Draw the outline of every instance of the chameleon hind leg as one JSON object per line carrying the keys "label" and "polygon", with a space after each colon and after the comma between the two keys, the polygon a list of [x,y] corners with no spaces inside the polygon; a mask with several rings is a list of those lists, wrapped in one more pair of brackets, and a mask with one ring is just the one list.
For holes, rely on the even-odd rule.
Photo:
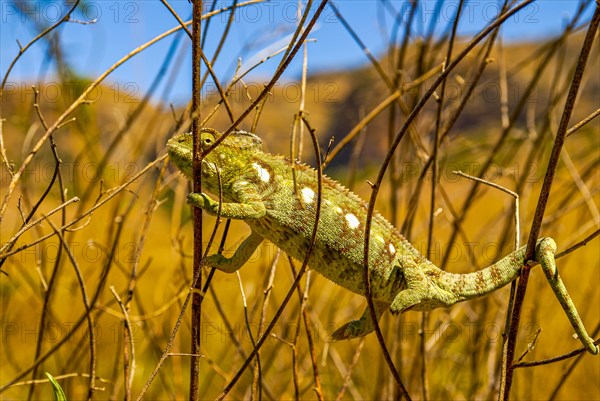
{"label": "chameleon hind leg", "polygon": [[414,260],[405,257],[402,262],[402,271],[406,285],[406,288],[397,293],[392,302],[390,308],[391,312],[396,315],[408,310],[426,311],[441,307],[447,307],[457,302],[460,298],[455,294],[442,288],[430,277],[425,272]]}
{"label": "chameleon hind leg", "polygon": [[583,324],[575,306],[565,287],[563,282],[558,273],[554,255],[557,249],[556,244],[552,238],[545,238],[538,243],[536,257],[542,267],[546,277],[554,293],[566,314],[578,337],[588,352],[595,355],[599,353],[599,347],[594,344],[594,340],[589,336]]}
{"label": "chameleon hind leg", "polygon": [[[393,314],[397,314],[412,307],[425,306],[426,309],[431,309],[430,304],[437,304],[440,302],[435,299],[431,303],[431,298],[437,298],[438,288],[433,286],[431,282],[425,275],[420,267],[411,259],[405,259],[402,264],[402,271],[406,284],[406,288],[398,293],[391,303],[374,301],[375,310],[378,320],[385,310],[389,308]],[[375,329],[371,318],[369,309],[367,308],[359,320],[355,320],[347,323],[335,331],[330,337],[332,341],[337,341],[367,335]]]}
{"label": "chameleon hind leg", "polygon": [[[350,339],[367,335],[375,330],[369,308],[367,307],[360,319],[351,321],[345,324],[332,333],[330,337],[330,341],[337,341]],[[373,300],[377,318],[378,321],[381,316],[387,309],[389,305],[388,303]]]}

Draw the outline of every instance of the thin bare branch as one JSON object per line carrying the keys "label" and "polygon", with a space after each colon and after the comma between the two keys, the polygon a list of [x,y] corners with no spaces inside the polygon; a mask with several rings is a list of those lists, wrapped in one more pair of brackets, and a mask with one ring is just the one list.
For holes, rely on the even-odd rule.
{"label": "thin bare branch", "polygon": [[[569,122],[575,103],[587,61],[600,21],[600,4],[597,4],[595,11],[587,31],[576,66],[575,72],[571,80],[571,84],[548,164],[539,197],[527,244],[527,253],[525,257],[526,261],[533,260],[536,243],[552,185],[557,165],[565,138]],[[504,400],[508,400],[514,371],[512,367],[521,314],[529,276],[530,267],[526,264],[522,269],[516,294],[507,346],[507,360],[508,368],[502,394]]]}

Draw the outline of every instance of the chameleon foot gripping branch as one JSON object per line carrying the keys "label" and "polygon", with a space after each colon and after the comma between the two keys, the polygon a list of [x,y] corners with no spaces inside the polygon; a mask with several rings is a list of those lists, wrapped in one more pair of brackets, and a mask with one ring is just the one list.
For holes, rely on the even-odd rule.
{"label": "chameleon foot gripping branch", "polygon": [[554,293],[561,305],[579,338],[583,344],[587,351],[595,355],[599,353],[599,347],[594,344],[594,340],[587,333],[575,306],[568,293],[558,273],[556,262],[554,257],[557,247],[555,242],[550,238],[544,238],[538,242],[536,258],[541,265],[547,279]]}
{"label": "chameleon foot gripping branch", "polygon": [[[261,138],[251,133],[236,130],[202,159],[202,183],[208,192],[222,195],[222,205],[205,193],[191,193],[187,202],[211,214],[234,219],[243,220],[253,232],[236,250],[231,259],[220,255],[210,255],[207,260],[207,265],[229,273],[234,272],[243,266],[263,240],[267,239],[294,258],[303,260],[308,250],[316,208],[318,179],[316,170],[281,156],[263,152]],[[378,318],[388,309],[394,314],[410,310],[426,311],[482,296],[506,285],[517,277],[525,261],[526,247],[521,248],[488,267],[472,273],[456,274],[443,271],[423,256],[382,216],[375,212],[371,225],[369,253],[369,268],[372,295]],[[315,245],[309,259],[309,266],[342,287],[364,296],[363,269],[364,224],[367,214],[367,203],[334,180],[323,175],[321,197],[322,205]],[[537,242],[536,256],[555,294],[580,340],[588,352],[598,355],[599,349],[587,333],[576,309],[558,273],[554,257],[557,244],[550,238],[543,238]],[[192,134],[181,134],[169,140],[167,144],[170,158],[188,179],[192,178]],[[360,319],[345,324],[330,336],[333,341],[363,336],[375,330],[367,309]],[[218,131],[204,127],[200,139],[203,151],[209,149],[221,135]]]}

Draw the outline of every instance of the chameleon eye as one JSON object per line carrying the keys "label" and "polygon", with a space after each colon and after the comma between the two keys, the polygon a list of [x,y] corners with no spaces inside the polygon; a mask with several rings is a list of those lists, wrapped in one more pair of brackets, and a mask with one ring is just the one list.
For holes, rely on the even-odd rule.
{"label": "chameleon eye", "polygon": [[212,136],[208,135],[203,135],[201,139],[201,145],[204,149],[208,148],[214,143],[214,139]]}

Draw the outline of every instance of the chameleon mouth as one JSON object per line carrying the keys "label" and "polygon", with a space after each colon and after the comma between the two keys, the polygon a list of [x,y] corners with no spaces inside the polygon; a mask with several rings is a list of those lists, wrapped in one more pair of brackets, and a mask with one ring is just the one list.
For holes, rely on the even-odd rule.
{"label": "chameleon mouth", "polygon": [[168,140],[167,145],[168,154],[170,159],[184,174],[186,176],[191,177],[191,150],[188,144],[189,142],[186,137],[186,134],[182,134],[172,138]]}

